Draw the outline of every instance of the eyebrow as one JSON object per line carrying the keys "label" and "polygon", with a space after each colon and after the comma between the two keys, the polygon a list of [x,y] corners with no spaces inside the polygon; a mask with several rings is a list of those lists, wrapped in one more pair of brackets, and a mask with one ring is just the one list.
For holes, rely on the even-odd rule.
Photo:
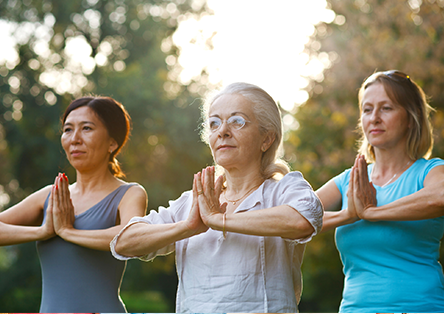
{"label": "eyebrow", "polygon": [[[78,124],[82,125],[89,124],[95,125],[95,123],[90,121],[82,121]],[[64,126],[71,125],[71,126],[75,124],[70,122],[65,122]]]}
{"label": "eyebrow", "polygon": [[[230,116],[231,118],[231,116],[242,115],[248,118],[249,119],[250,119],[248,115],[242,112],[236,111],[234,112],[232,112]],[[219,117],[219,118],[221,117],[217,114],[212,114],[214,115],[209,115],[209,117]]]}

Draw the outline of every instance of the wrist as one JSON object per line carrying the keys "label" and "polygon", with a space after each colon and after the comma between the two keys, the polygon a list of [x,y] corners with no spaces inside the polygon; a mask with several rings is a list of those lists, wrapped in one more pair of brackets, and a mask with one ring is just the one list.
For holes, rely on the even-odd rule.
{"label": "wrist", "polygon": [[374,215],[376,207],[374,204],[370,204],[365,207],[359,215],[361,219],[369,220],[370,221],[375,220]]}
{"label": "wrist", "polygon": [[214,213],[208,217],[206,225],[210,228],[214,230],[217,230],[222,231],[224,226],[224,221],[226,218],[223,213]]}
{"label": "wrist", "polygon": [[36,232],[36,237],[38,241],[43,241],[47,240],[52,237],[54,236],[54,232],[52,230],[52,234],[43,224],[43,226],[37,227]]}
{"label": "wrist", "polygon": [[346,223],[349,224],[353,223],[361,219],[360,218],[357,214],[358,213],[353,212],[348,210],[348,208],[344,210],[344,218]]}
{"label": "wrist", "polygon": [[70,231],[74,229],[75,228],[64,227],[63,228],[59,228],[56,232],[57,235],[62,238],[68,241],[70,233]]}

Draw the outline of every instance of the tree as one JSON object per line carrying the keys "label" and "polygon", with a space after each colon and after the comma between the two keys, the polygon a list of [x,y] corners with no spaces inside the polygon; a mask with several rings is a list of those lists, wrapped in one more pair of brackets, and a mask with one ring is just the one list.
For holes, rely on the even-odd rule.
{"label": "tree", "polygon": [[[333,177],[352,165],[356,152],[358,135],[355,131],[359,115],[358,109],[357,92],[364,79],[377,70],[397,69],[409,74],[424,90],[430,97],[430,104],[438,110],[432,115],[435,128],[435,148],[432,155],[442,157],[444,153],[443,139],[444,131],[444,96],[441,91],[444,87],[444,40],[444,2],[432,0],[416,1],[362,0],[351,1],[329,0],[329,4],[337,16],[333,24],[321,24],[316,27],[316,31],[307,49],[312,57],[326,60],[327,68],[322,79],[317,81],[312,79],[308,89],[311,97],[294,115],[300,125],[299,129],[291,133],[286,144],[289,160],[295,153],[296,159],[292,166],[302,172],[315,189],[319,187]],[[300,308],[301,312],[334,312],[338,310],[342,289],[342,277],[341,267],[333,240],[333,234],[330,232],[316,237],[307,247],[304,268],[305,287]]]}
{"label": "tree", "polygon": [[[66,172],[73,183],[75,171],[68,165],[60,144],[60,116],[71,100],[83,94],[101,94],[113,97],[126,106],[133,120],[132,138],[120,158],[128,181],[140,182],[149,192],[149,208],[156,208],[179,196],[182,191],[191,188],[192,174],[211,162],[210,154],[196,132],[200,114],[193,97],[185,88],[169,83],[165,52],[176,58],[178,51],[170,45],[168,51],[163,47],[165,39],[173,33],[179,21],[190,15],[197,16],[208,9],[202,4],[188,0],[161,1],[123,0],[95,0],[73,1],[38,0],[10,1],[0,0],[0,15],[16,41],[16,58],[0,61],[0,96],[3,104],[0,108],[0,158],[2,175],[0,179],[0,205],[6,206],[14,204],[30,193],[52,182],[59,171]],[[5,312],[38,312],[40,298],[40,272],[33,244],[0,248],[0,309]],[[176,285],[174,261],[171,257],[154,263],[144,264],[137,261],[129,263],[123,286],[123,294],[129,311],[148,312],[152,309],[163,312],[174,310],[174,296]],[[148,292],[158,289],[161,294],[162,306],[152,307],[145,301],[146,310],[136,306],[142,297],[157,294]]]}

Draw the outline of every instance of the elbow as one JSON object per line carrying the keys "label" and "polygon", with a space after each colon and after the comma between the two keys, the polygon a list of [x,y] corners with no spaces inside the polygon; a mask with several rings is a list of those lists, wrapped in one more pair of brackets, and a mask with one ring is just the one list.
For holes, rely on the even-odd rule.
{"label": "elbow", "polygon": [[118,254],[125,257],[133,257],[132,250],[133,246],[134,247],[133,243],[131,243],[131,237],[127,234],[126,230],[116,238],[114,245],[114,251]]}
{"label": "elbow", "polygon": [[291,240],[302,239],[306,238],[312,235],[315,231],[315,229],[309,221],[303,217],[299,217],[301,218],[295,220],[291,223],[289,223],[288,227],[288,231],[286,235],[284,237]]}

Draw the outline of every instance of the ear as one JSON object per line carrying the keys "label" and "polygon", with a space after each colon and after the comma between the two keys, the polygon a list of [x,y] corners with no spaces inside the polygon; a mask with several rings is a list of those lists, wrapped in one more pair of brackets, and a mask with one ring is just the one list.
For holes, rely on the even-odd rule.
{"label": "ear", "polygon": [[264,137],[264,138],[263,142],[261,146],[261,150],[262,152],[266,152],[274,142],[276,138],[276,136],[274,132],[267,132]]}
{"label": "ear", "polygon": [[118,148],[118,145],[116,141],[112,138],[110,139],[110,143],[108,151],[111,155],[112,153],[113,152]]}

